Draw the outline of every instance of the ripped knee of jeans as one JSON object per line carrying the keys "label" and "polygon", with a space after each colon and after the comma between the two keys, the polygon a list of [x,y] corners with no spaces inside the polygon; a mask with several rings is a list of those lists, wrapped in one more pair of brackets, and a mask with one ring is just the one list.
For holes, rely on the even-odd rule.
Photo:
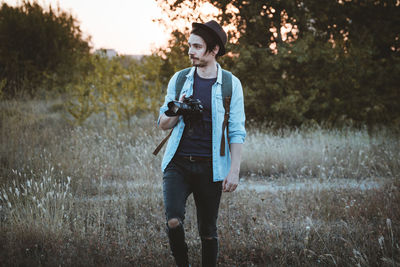
{"label": "ripped knee of jeans", "polygon": [[173,218],[169,219],[167,223],[167,227],[170,229],[175,229],[179,227],[181,224],[182,226],[182,223],[180,219],[178,218]]}

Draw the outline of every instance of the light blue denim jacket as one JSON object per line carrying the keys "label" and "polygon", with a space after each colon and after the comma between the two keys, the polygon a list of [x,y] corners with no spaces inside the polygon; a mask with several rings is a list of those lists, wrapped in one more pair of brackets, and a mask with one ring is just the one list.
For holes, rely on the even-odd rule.
{"label": "light blue denim jacket", "polygon": [[[220,65],[217,64],[218,70],[216,83],[212,87],[211,99],[212,133],[213,182],[222,181],[229,172],[231,164],[231,160],[228,143],[228,138],[225,139],[225,156],[220,156],[220,147],[222,131],[222,126],[224,118],[224,111],[221,88],[222,80],[222,71]],[[243,92],[241,84],[238,78],[232,75],[232,94],[230,108],[230,113],[228,125],[229,127],[229,143],[244,143],[246,134],[245,127],[245,116],[244,109]],[[177,124],[173,130],[165,151],[161,166],[163,172],[175,154],[181,139],[185,125],[181,115]],[[164,103],[160,109],[160,117],[168,109],[167,105],[170,101],[175,100],[175,86],[178,73],[175,73],[169,82],[167,92]],[[187,78],[181,91],[181,95],[189,96],[193,94],[193,87],[195,67],[194,66],[186,76]],[[159,116],[158,123],[161,120]]]}

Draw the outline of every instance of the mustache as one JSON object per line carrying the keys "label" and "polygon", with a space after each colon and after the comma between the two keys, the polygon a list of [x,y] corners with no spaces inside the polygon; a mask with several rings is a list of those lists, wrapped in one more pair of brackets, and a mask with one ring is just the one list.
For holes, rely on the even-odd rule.
{"label": "mustache", "polygon": [[190,56],[190,59],[199,59],[193,56]]}

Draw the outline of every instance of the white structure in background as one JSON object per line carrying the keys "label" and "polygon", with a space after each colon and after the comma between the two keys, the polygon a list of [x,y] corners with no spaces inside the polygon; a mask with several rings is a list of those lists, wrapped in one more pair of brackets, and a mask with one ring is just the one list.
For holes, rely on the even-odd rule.
{"label": "white structure in background", "polygon": [[103,49],[96,49],[94,53],[99,55],[107,57],[109,59],[110,59],[117,56],[123,56],[134,59],[139,60],[144,56],[142,55],[120,55],[116,50],[112,49],[107,49],[101,48]]}
{"label": "white structure in background", "polygon": [[117,51],[113,49],[97,49],[96,51],[95,49],[95,54],[96,54],[107,57],[109,59],[110,59],[118,55]]}

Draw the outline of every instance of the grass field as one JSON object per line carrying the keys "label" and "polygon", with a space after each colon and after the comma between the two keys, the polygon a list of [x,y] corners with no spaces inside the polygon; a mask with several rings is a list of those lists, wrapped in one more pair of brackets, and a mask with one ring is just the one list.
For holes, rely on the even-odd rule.
{"label": "grass field", "polygon": [[[0,167],[0,266],[174,266],[170,255],[165,227],[161,182],[161,155],[155,157],[151,154],[157,144],[167,134],[156,128],[154,116],[148,115],[133,119],[131,130],[110,121],[105,125],[103,118],[94,116],[82,126],[67,124],[61,101],[4,101],[0,103]],[[386,128],[372,133],[364,129],[327,130],[316,127],[311,129],[301,129],[276,131],[269,129],[249,129],[244,149],[239,189],[233,193],[223,193],[218,222],[220,247],[219,266],[400,266],[400,137]],[[192,266],[200,266],[199,252],[201,245],[197,230],[194,202],[189,198],[185,226]]]}

